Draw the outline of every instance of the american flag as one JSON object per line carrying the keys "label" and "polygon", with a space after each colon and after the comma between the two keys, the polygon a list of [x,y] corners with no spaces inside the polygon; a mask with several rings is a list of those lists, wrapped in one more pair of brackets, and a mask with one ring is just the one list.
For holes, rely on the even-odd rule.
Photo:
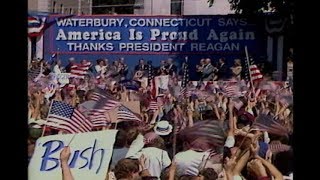
{"label": "american flag", "polygon": [[120,106],[119,106],[117,115],[118,115],[117,119],[119,122],[124,121],[132,121],[130,120],[137,121],[141,121],[141,118],[138,117],[141,116],[133,112],[129,109],[126,107],[122,105]]}
{"label": "american flag", "polygon": [[71,66],[71,75],[72,77],[84,79],[85,75],[89,74],[88,73],[89,67],[90,69],[91,63],[89,62],[84,63],[86,64],[80,64]]}
{"label": "american flag", "polygon": [[246,71],[250,74],[246,74],[247,81],[249,82],[250,80],[250,78],[253,82],[258,81],[263,79],[263,75],[262,74],[258,68],[256,64],[255,66],[253,59],[251,58],[249,58],[249,63],[246,64],[249,64],[248,71]]}
{"label": "american flag", "polygon": [[210,140],[210,141],[213,145],[214,146],[219,147],[223,147],[226,138],[224,130],[219,121],[215,120],[207,120],[203,121],[200,121],[195,123],[193,127],[188,127],[184,129],[179,133],[181,137],[185,139],[186,141],[191,142],[197,139],[198,138],[202,138]]}
{"label": "american flag", "polygon": [[147,110],[154,111],[158,110],[158,104],[156,100],[151,100],[149,103],[149,105],[147,109]]}
{"label": "american flag", "polygon": [[92,110],[88,113],[90,119],[93,125],[93,127],[102,127],[107,125],[108,124],[106,123],[111,121],[109,117],[105,114],[109,111],[115,108],[120,105],[120,102],[107,98],[101,98],[95,105]]}
{"label": "american flag", "polygon": [[186,97],[187,95],[187,85],[189,81],[189,70],[187,62],[186,61],[183,65],[183,75],[181,85],[181,89],[180,91],[182,96]]}
{"label": "american flag", "polygon": [[153,69],[151,64],[149,64],[148,67],[148,84],[149,86],[154,82],[152,82],[154,78]]}
{"label": "american flag", "polygon": [[92,127],[92,125],[91,121],[86,118],[81,112],[70,105],[60,101],[57,101],[53,100],[51,106],[47,119],[46,125],[49,127],[55,128],[56,129],[63,130],[69,133],[76,133],[87,132],[91,131]]}
{"label": "american flag", "polygon": [[282,97],[281,95],[279,101],[282,105],[287,107],[293,103],[293,96],[289,95],[283,95]]}
{"label": "american flag", "polygon": [[225,88],[226,94],[228,97],[239,97],[241,95],[240,88],[240,87],[234,84],[229,84],[231,85],[227,85]]}
{"label": "american flag", "polygon": [[40,67],[34,68],[29,70],[28,75],[28,76],[30,80],[34,80],[41,75],[43,70],[42,69],[42,64]]}
{"label": "american flag", "polygon": [[273,154],[281,152],[288,151],[291,149],[291,146],[284,144],[283,144],[280,142],[273,142],[269,144],[269,148],[270,150]]}
{"label": "american flag", "polygon": [[253,128],[257,128],[261,130],[262,131],[267,131],[268,133],[277,135],[284,136],[288,135],[288,129],[283,126],[278,120],[274,119],[272,115],[263,114],[259,114],[256,120],[252,126]]}
{"label": "american flag", "polygon": [[45,17],[39,18],[41,17],[33,16],[29,15],[28,18],[28,36],[30,37],[34,37],[38,36],[43,32],[45,25],[46,18]]}
{"label": "american flag", "polygon": [[238,98],[231,100],[234,102],[234,106],[237,110],[241,110],[239,109],[244,105],[242,101]]}
{"label": "american flag", "polygon": [[98,88],[96,88],[92,94],[90,100],[97,101],[98,101],[103,98],[108,98],[112,100],[115,100],[115,98],[105,90]]}

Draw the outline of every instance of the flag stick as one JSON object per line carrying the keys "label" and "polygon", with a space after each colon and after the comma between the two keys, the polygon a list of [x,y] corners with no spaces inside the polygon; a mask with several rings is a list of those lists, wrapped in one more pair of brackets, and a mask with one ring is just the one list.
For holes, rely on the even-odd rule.
{"label": "flag stick", "polygon": [[176,145],[177,137],[176,128],[177,130],[176,125],[177,127],[176,118],[174,121],[173,136],[173,158],[175,156],[176,152]]}
{"label": "flag stick", "polygon": [[[236,150],[235,154],[236,156],[241,147],[247,137],[247,135],[251,132],[249,131],[251,130],[247,131],[241,143],[240,144],[238,149]],[[241,131],[243,129],[242,127]]]}
{"label": "flag stick", "polygon": [[46,125],[48,120],[47,120],[52,107],[53,101],[51,101],[48,113],[46,119],[45,123],[43,128],[41,137],[43,137],[44,133],[45,133]]}
{"label": "flag stick", "polygon": [[76,135],[75,133],[69,142],[67,146],[69,146],[75,137]]}
{"label": "flag stick", "polygon": [[56,59],[59,60],[58,57],[59,59],[59,50],[60,50],[58,46],[56,54]]}
{"label": "flag stick", "polygon": [[[245,46],[245,51],[246,57],[248,68],[249,73],[249,77],[252,89],[252,93],[254,93],[254,92],[254,88],[251,74],[250,67],[249,58],[247,46]],[[255,95],[255,93],[254,96],[256,99]]]}

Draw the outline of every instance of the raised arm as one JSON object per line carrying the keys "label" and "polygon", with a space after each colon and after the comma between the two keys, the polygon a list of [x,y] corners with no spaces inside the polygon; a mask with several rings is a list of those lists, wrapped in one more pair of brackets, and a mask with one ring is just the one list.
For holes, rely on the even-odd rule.
{"label": "raised arm", "polygon": [[66,146],[65,146],[61,152],[60,155],[61,166],[62,172],[62,180],[74,180],[74,178],[72,174],[69,166],[68,163],[69,158],[71,153],[70,152],[70,147]]}
{"label": "raised arm", "polygon": [[233,175],[240,175],[241,173],[241,172],[246,165],[250,157],[250,152],[248,149],[240,158],[237,162],[233,171]]}
{"label": "raised arm", "polygon": [[263,158],[262,158],[259,156],[255,156],[255,158],[260,160],[262,164],[266,167],[274,178],[274,180],[283,180],[283,176],[281,172],[271,163]]}

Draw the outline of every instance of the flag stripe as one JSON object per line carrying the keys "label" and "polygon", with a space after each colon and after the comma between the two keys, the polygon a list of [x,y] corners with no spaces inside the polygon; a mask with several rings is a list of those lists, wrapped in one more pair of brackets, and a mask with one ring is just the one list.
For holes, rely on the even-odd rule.
{"label": "flag stripe", "polygon": [[61,130],[64,130],[70,133],[88,132],[91,131],[92,127],[91,122],[79,111],[68,104],[67,104],[63,102],[53,100],[51,106],[48,116],[47,120],[48,126],[54,127]]}

